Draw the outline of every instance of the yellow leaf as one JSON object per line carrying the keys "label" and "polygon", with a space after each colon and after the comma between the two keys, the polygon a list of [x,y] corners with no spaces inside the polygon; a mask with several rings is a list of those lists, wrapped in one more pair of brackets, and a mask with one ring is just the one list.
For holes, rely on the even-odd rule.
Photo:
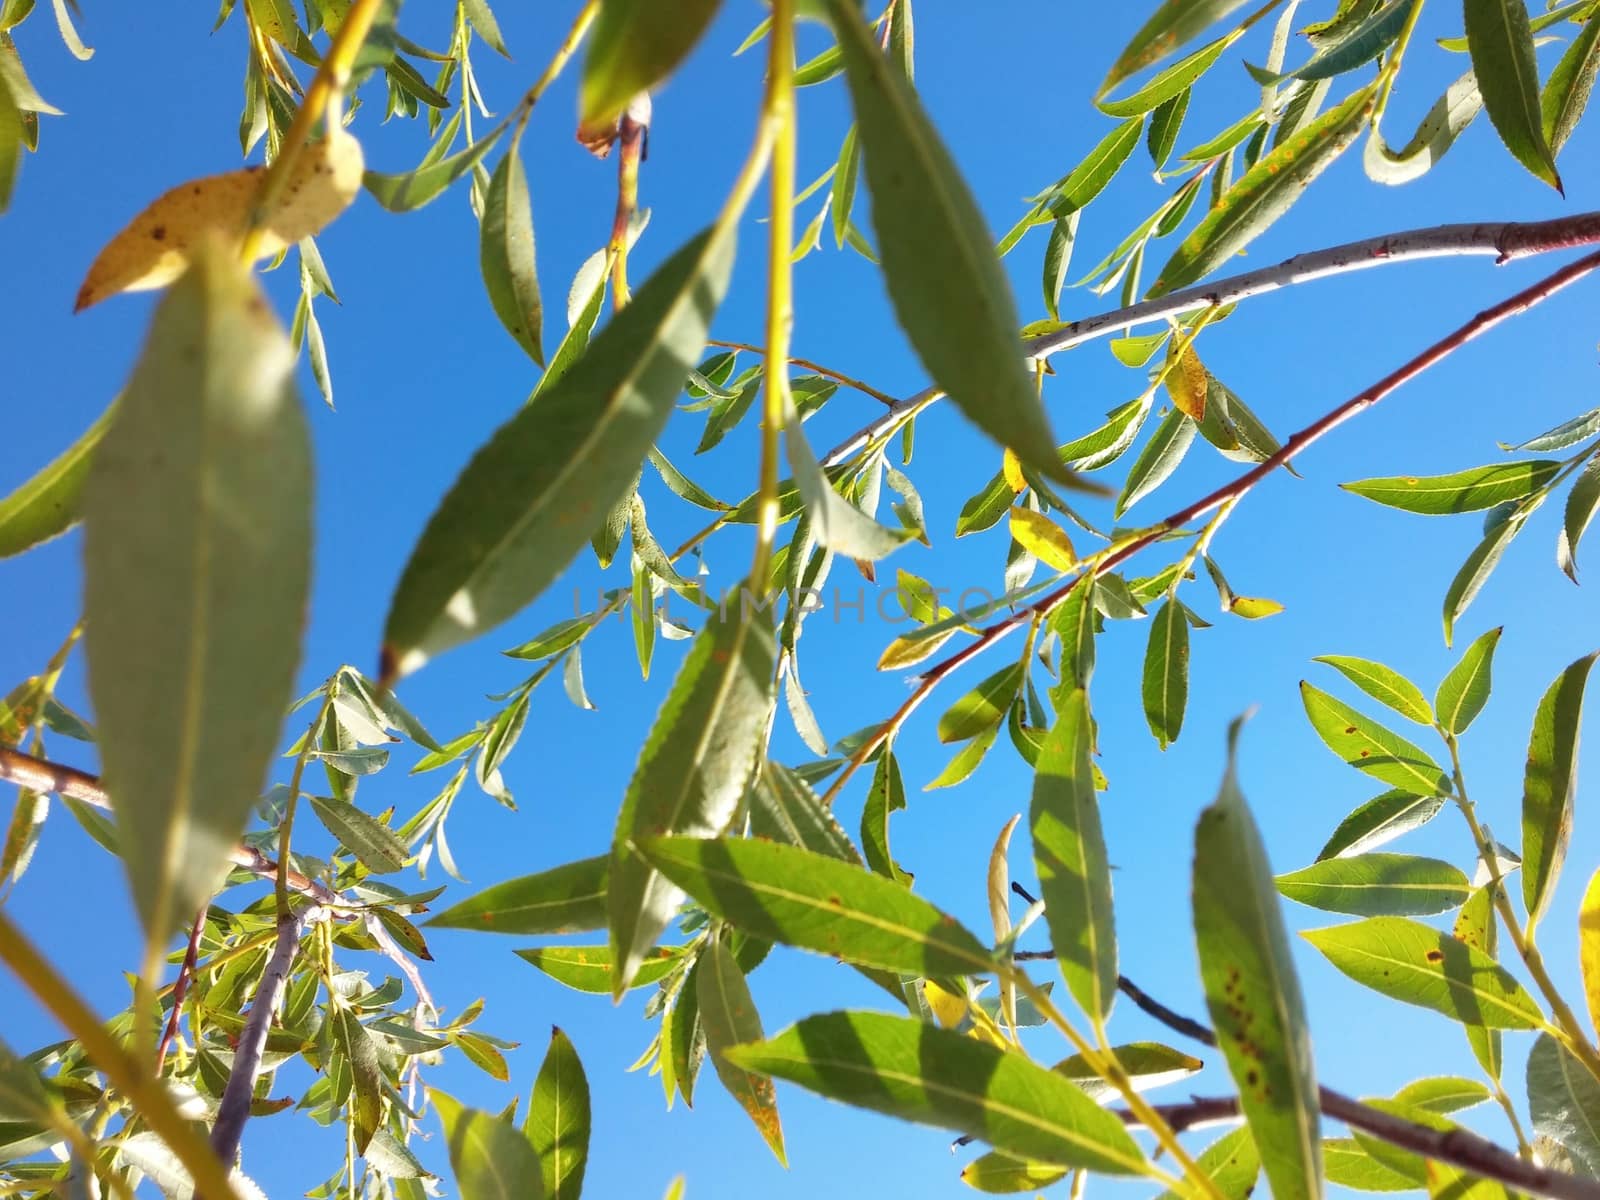
{"label": "yellow leaf", "polygon": [[1235,596],[1229,611],[1245,619],[1254,620],[1269,617],[1284,611],[1284,605],[1277,601],[1265,598],[1244,596]]}
{"label": "yellow leaf", "polygon": [[[256,166],[186,182],[160,196],[102,249],[90,269],[77,297],[74,311],[80,311],[117,292],[160,288],[182,275],[200,244],[213,235],[236,247],[244,238],[263,169]],[[316,234],[352,203],[361,186],[364,162],[359,141],[338,127],[328,137],[308,146],[295,164],[275,207],[265,217],[257,258],[271,257],[304,238]]]}
{"label": "yellow leaf", "polygon": [[1600,1032],[1600,871],[1597,871],[1589,883],[1580,908],[1579,923],[1580,928],[1579,954],[1583,985],[1592,1023]]}
{"label": "yellow leaf", "polygon": [[1022,473],[1020,461],[1011,449],[1006,448],[1003,455],[1002,470],[1004,478],[1014,494],[1020,494],[1026,489],[1028,485]]}
{"label": "yellow leaf", "polygon": [[930,1009],[939,1025],[947,1029],[956,1029],[965,1021],[971,1007],[966,997],[948,991],[932,980],[923,980],[924,994]]}
{"label": "yellow leaf", "polygon": [[1173,356],[1169,347],[1169,363],[1165,383],[1173,403],[1177,409],[1197,422],[1204,419],[1208,385],[1206,370],[1191,343],[1180,354]]}
{"label": "yellow leaf", "polygon": [[1038,559],[1057,571],[1067,571],[1076,566],[1077,561],[1074,548],[1066,533],[1043,514],[1019,507],[1011,509],[1010,532],[1015,540]]}

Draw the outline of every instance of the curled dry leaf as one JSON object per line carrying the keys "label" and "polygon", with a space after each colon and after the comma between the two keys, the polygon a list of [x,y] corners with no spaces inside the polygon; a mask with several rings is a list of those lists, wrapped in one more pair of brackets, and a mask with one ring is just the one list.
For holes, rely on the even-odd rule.
{"label": "curled dry leaf", "polygon": [[[255,166],[189,181],[161,195],[104,247],[92,265],[74,303],[78,312],[118,292],[160,288],[182,275],[201,242],[210,234],[235,243],[244,238],[264,168]],[[364,164],[360,142],[341,128],[309,146],[295,164],[276,206],[264,217],[257,258],[271,257],[302,239],[316,234],[352,203],[361,186]]]}

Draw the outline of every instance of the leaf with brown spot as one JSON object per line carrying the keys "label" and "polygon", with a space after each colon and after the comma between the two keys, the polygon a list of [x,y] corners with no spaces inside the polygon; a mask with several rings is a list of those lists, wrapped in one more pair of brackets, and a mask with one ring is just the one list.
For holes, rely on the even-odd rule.
{"label": "leaf with brown spot", "polygon": [[707,1044],[717,1076],[741,1107],[745,1110],[781,1164],[787,1166],[783,1135],[772,1079],[739,1067],[725,1057],[726,1050],[736,1044],[762,1041],[765,1035],[740,965],[720,940],[714,938],[703,953],[697,973],[699,1010]]}
{"label": "leaf with brown spot", "polygon": [[1448,776],[1432,758],[1415,745],[1303,680],[1300,687],[1306,713],[1314,729],[1329,748],[1349,765],[1382,781],[1409,793],[1424,796],[1449,795],[1452,790]]}

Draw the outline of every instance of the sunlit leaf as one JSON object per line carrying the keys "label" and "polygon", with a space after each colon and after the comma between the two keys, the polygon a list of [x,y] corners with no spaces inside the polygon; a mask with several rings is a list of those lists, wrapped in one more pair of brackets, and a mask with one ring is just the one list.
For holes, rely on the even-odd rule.
{"label": "sunlit leaf", "polygon": [[118,405],[114,402],[74,443],[0,501],[0,558],[19,554],[66,532],[80,519],[82,491],[93,453],[115,416]]}
{"label": "sunlit leaf", "polygon": [[[582,992],[606,995],[612,994],[615,977],[612,954],[609,946],[574,946],[561,945],[517,950],[517,955],[561,984]],[[628,986],[640,988],[658,981],[678,966],[682,953],[681,948],[661,947],[650,952],[637,970]]]}
{"label": "sunlit leaf", "polygon": [[1465,902],[1471,890],[1469,880],[1458,868],[1441,860],[1383,853],[1328,858],[1303,869],[1276,877],[1277,887],[1284,896],[1315,908],[1358,915],[1423,915],[1453,910]]}
{"label": "sunlit leaf", "polygon": [[1558,155],[1585,112],[1600,66],[1600,22],[1590,18],[1562,56],[1550,76],[1541,98],[1541,128],[1552,155]]}
{"label": "sunlit leaf", "polygon": [[1368,660],[1344,655],[1324,655],[1312,659],[1333,667],[1368,695],[1405,717],[1426,727],[1432,727],[1434,715],[1429,703],[1415,684],[1383,664]]}
{"label": "sunlit leaf", "polygon": [[376,873],[391,873],[401,870],[410,856],[405,844],[394,831],[347,801],[331,797],[310,796],[309,801],[318,818],[346,849],[370,870]]}
{"label": "sunlit leaf", "polygon": [[456,1185],[463,1200],[541,1200],[546,1195],[540,1163],[529,1140],[510,1121],[463,1106],[453,1098],[430,1087],[427,1095],[440,1117]]}
{"label": "sunlit leaf", "polygon": [[1536,177],[1560,190],[1562,186],[1542,124],[1537,63],[1525,0],[1464,0],[1464,22],[1473,66],[1490,120],[1513,156]]}
{"label": "sunlit leaf", "polygon": [[1183,724],[1188,698],[1189,641],[1188,622],[1182,604],[1172,596],[1159,608],[1152,620],[1143,667],[1142,694],[1145,717],[1162,750],[1177,740]]}
{"label": "sunlit leaf", "polygon": [[253,279],[232,254],[221,248],[201,257],[158,307],[143,352],[84,481],[85,583],[89,688],[96,709],[103,767],[114,779],[124,859],[147,935],[159,945],[210,898],[264,783],[293,684],[308,593],[312,507],[309,433],[292,382],[293,354]]}
{"label": "sunlit leaf", "polygon": [[1447,774],[1426,753],[1405,739],[1303,680],[1300,686],[1302,698],[1310,723],[1327,746],[1348,764],[1392,786],[1418,796],[1450,795],[1451,787]]}
{"label": "sunlit leaf", "polygon": [[1592,667],[1600,651],[1580,659],[1568,666],[1546,691],[1536,711],[1525,768],[1522,815],[1523,894],[1531,928],[1538,922],[1549,902],[1564,859],[1572,824],[1585,687]]}
{"label": "sunlit leaf", "polygon": [[1469,554],[1447,588],[1443,605],[1443,632],[1446,645],[1452,645],[1456,620],[1463,614],[1486,582],[1511,542],[1524,527],[1524,513],[1502,520],[1493,520],[1479,543]]}
{"label": "sunlit leaf", "polygon": [[[1558,539],[1557,560],[1562,570],[1576,582],[1577,578],[1576,555],[1579,544],[1600,507],[1600,457],[1589,463],[1578,477],[1569,493],[1565,507],[1563,526]],[[1600,19],[1591,24],[1600,29]]]}
{"label": "sunlit leaf", "polygon": [[1123,80],[1143,68],[1166,57],[1194,37],[1244,4],[1246,0],[1165,0],[1139,30],[1131,42],[1123,49],[1097,90],[1101,98]]}
{"label": "sunlit leaf", "polygon": [[1526,1079],[1529,1108],[1534,1132],[1555,1141],[1571,1156],[1578,1172],[1591,1178],[1600,1176],[1600,1085],[1585,1067],[1547,1033],[1540,1033],[1528,1056]]}
{"label": "sunlit leaf", "polygon": [[1600,870],[1591,879],[1583,897],[1579,914],[1579,957],[1584,991],[1593,1027],[1600,1031]]}
{"label": "sunlit leaf", "polygon": [[436,927],[470,929],[517,934],[554,934],[606,928],[607,915],[606,900],[609,858],[604,856],[575,861],[537,874],[518,877],[492,886],[432,917],[426,924]]}
{"label": "sunlit leaf", "polygon": [[506,329],[541,367],[545,359],[542,343],[542,304],[536,271],[535,240],[528,186],[515,140],[490,177],[480,227],[480,265],[491,304]]}
{"label": "sunlit leaf", "polygon": [[[1195,1157],[1197,1164],[1211,1179],[1225,1200],[1249,1200],[1255,1189],[1261,1167],[1261,1159],[1250,1130],[1246,1128],[1239,1128],[1225,1134]],[[1180,1200],[1176,1193],[1169,1191],[1161,1194],[1158,1200]]]}
{"label": "sunlit leaf", "polygon": [[1499,463],[1434,477],[1401,476],[1370,479],[1341,485],[1346,490],[1388,506],[1423,515],[1440,515],[1490,509],[1508,501],[1520,499],[1537,491],[1550,481],[1561,465],[1554,460],[1529,460],[1520,462]]}
{"label": "sunlit leaf", "polygon": [[603,0],[590,37],[580,90],[581,121],[586,126],[601,126],[616,119],[637,93],[653,89],[680,64],[710,24],[719,6],[718,0],[680,0],[666,5],[653,0]]}
{"label": "sunlit leaf", "polygon": [[589,1152],[591,1121],[589,1086],[582,1064],[570,1039],[560,1028],[552,1028],[551,1040],[533,1088],[523,1132],[538,1159],[543,1182],[543,1194],[553,1200],[579,1200]]}
{"label": "sunlit leaf", "polygon": [[1440,725],[1449,733],[1459,735],[1465,732],[1476,718],[1489,698],[1491,689],[1493,656],[1503,628],[1497,627],[1483,634],[1464,650],[1461,658],[1440,683],[1434,705]]}
{"label": "sunlit leaf", "polygon": [[791,769],[768,760],[750,797],[751,833],[755,836],[784,842],[859,865],[862,860],[842,827],[808,784]]}
{"label": "sunlit leaf", "polygon": [[975,737],[997,726],[1015,698],[1024,681],[1024,666],[1020,663],[1013,663],[997,671],[955,702],[941,717],[937,729],[939,740],[945,744]]}
{"label": "sunlit leaf", "polygon": [[1445,801],[1441,796],[1419,796],[1396,789],[1385,792],[1360,806],[1342,821],[1317,856],[1317,861],[1365,853],[1425,824],[1439,812]]}
{"label": "sunlit leaf", "polygon": [[359,1019],[357,1013],[345,1003],[337,1003],[332,1017],[333,1041],[343,1061],[341,1069],[350,1071],[350,1117],[354,1143],[358,1153],[363,1151],[381,1125],[384,1106],[384,1081],[377,1043]]}
{"label": "sunlit leaf", "polygon": [[713,1066],[727,1090],[747,1113],[781,1164],[788,1165],[772,1079],[748,1070],[729,1060],[726,1053],[734,1045],[762,1041],[764,1033],[743,973],[731,952],[718,940],[712,940],[703,953],[696,973],[699,1012]]}

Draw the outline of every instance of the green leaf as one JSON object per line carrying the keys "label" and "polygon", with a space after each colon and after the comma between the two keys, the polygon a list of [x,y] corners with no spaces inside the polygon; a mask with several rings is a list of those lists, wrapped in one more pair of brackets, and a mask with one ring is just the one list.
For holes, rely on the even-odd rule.
{"label": "green leaf", "polygon": [[1482,635],[1469,645],[1461,658],[1440,683],[1434,705],[1440,725],[1449,733],[1459,735],[1465,732],[1476,718],[1489,698],[1492,682],[1492,661],[1503,627],[1496,627]]}
{"label": "green leaf", "polygon": [[1146,294],[1152,297],[1161,296],[1202,279],[1237,254],[1281,216],[1305,190],[1359,135],[1376,100],[1375,85],[1369,85],[1276,146],[1234,184],[1174,253]]}
{"label": "green leaf", "polygon": [[619,968],[613,991],[618,997],[678,906],[680,893],[639,856],[636,844],[643,837],[670,833],[710,838],[721,834],[732,821],[758,768],[770,710],[776,652],[771,606],[757,610],[743,587],[727,611],[715,614],[696,637],[646,741],[620,810],[611,854],[609,896],[611,943]]}
{"label": "green leaf", "polygon": [[1241,6],[1246,0],[1165,0],[1119,55],[1097,91],[1097,97],[1103,97],[1122,81],[1145,67],[1166,57],[1197,35]]}
{"label": "green leaf", "polygon": [[309,796],[310,803],[318,818],[331,834],[368,869],[376,873],[391,873],[401,870],[410,856],[405,843],[388,827],[347,801],[331,797]]}
{"label": "green leaf", "polygon": [[1108,115],[1126,117],[1151,111],[1181,95],[1214,65],[1223,53],[1237,41],[1245,30],[1241,29],[1215,40],[1161,72],[1130,96],[1116,101],[1097,99],[1097,106]]}
{"label": "green leaf", "polygon": [[1125,120],[1104,137],[1077,166],[1035,201],[1028,211],[998,243],[997,254],[1006,255],[1030,228],[1064,218],[1080,211],[1102,192],[1125,164],[1138,142],[1143,125],[1142,115]]}
{"label": "green leaf", "polygon": [[350,1118],[357,1153],[363,1153],[382,1122],[385,1083],[376,1042],[359,1019],[355,1011],[343,1003],[337,1003],[333,1019],[333,1040],[350,1073]]}
{"label": "green leaf", "polygon": [[1305,932],[1301,935],[1326,956],[1333,965],[1350,978],[1390,998],[1437,1011],[1468,1026],[1507,1029],[1538,1028],[1543,1018],[1535,1001],[1509,973],[1485,954],[1446,934],[1415,921],[1397,917],[1376,917],[1350,924]]}
{"label": "green leaf", "polygon": [[791,1081],[830,1098],[912,1121],[973,1134],[1001,1150],[1028,1158],[1122,1175],[1143,1173],[1146,1161],[1121,1121],[1060,1075],[1039,1066],[1018,1052],[1006,1051],[913,1018],[862,1012],[835,1012],[806,1018],[771,1040],[730,1050],[727,1057],[742,1067]]}
{"label": "green leaf", "polygon": [[1443,606],[1443,632],[1446,645],[1452,645],[1455,623],[1485,584],[1511,542],[1523,528],[1526,514],[1519,513],[1507,519],[1492,521],[1479,544],[1469,554],[1447,588]]}
{"label": "green leaf", "polygon": [[[1577,582],[1576,553],[1580,542],[1600,506],[1600,458],[1596,458],[1585,467],[1569,493],[1565,507],[1563,527],[1558,539],[1557,560],[1561,568],[1573,581]],[[1595,20],[1594,26],[1600,29],[1600,20]]]}
{"label": "green leaf", "polygon": [[1491,1100],[1491,1093],[1485,1085],[1475,1080],[1459,1077],[1433,1077],[1415,1081],[1399,1090],[1394,1097],[1397,1102],[1416,1106],[1434,1113],[1447,1114],[1473,1107]]}
{"label": "green leaf", "polygon": [[1346,490],[1390,507],[1425,515],[1441,515],[1490,509],[1508,501],[1519,500],[1541,489],[1555,476],[1561,464],[1550,460],[1529,460],[1516,462],[1492,464],[1439,476],[1425,477],[1405,476],[1376,478],[1340,485]]}
{"label": "green leaf", "polygon": [[750,827],[753,836],[783,842],[859,865],[862,859],[829,808],[825,807],[808,784],[788,767],[769,760],[750,796]]}
{"label": "green leaf", "polygon": [[991,675],[957,701],[941,716],[937,728],[938,739],[945,744],[971,739],[997,726],[1018,694],[1024,680],[1024,663],[1010,664]]}
{"label": "green leaf", "polygon": [[553,1200],[579,1200],[588,1157],[591,1128],[590,1090],[584,1070],[572,1042],[560,1028],[552,1027],[551,1041],[532,1090],[523,1131],[540,1163],[544,1195]]}
{"label": "green leaf", "polygon": [[385,632],[385,677],[411,672],[438,652],[468,640],[511,616],[537,595],[572,560],[603,516],[626,491],[671,411],[689,366],[703,350],[711,315],[724,290],[732,260],[732,235],[712,230],[695,238],[658,269],[554,388],[542,392],[486,442],[437,509],[412,554],[392,600]]}
{"label": "green leaf", "polygon": [[1130,468],[1113,514],[1118,518],[1141,499],[1155,491],[1175,471],[1192,444],[1197,431],[1196,422],[1174,407],[1160,422],[1151,437]]}
{"label": "green leaf", "polygon": [[1372,1157],[1362,1145],[1353,1138],[1328,1139],[1323,1142],[1324,1164],[1328,1182],[1341,1186],[1369,1192],[1412,1191],[1418,1186],[1412,1179]]}
{"label": "green leaf", "polygon": [[1046,476],[1070,482],[1071,477],[1054,453],[1055,442],[1033,382],[1023,364],[1017,337],[1020,320],[982,215],[908,82],[881,52],[853,0],[826,0],[850,83],[885,279],[897,314],[918,355],[936,383],[974,424]]}
{"label": "green leaf", "polygon": [[962,1182],[977,1191],[988,1194],[1008,1194],[1037,1191],[1064,1179],[1069,1169],[1054,1164],[1023,1159],[997,1151],[990,1151],[969,1163],[962,1170],[960,1176]]}
{"label": "green leaf", "polygon": [[1087,1015],[1097,1022],[1109,1016],[1117,988],[1117,955],[1110,872],[1095,792],[1091,750],[1094,736],[1086,691],[1078,687],[1064,701],[1038,758],[1030,815],[1036,869],[1054,950],[1067,986]]}
{"label": "green leaf", "polygon": [[81,514],[81,495],[94,451],[115,417],[119,402],[114,401],[97,420],[68,448],[0,501],[0,558],[16,555],[59,536],[77,523]]}
{"label": "green leaf", "polygon": [[1523,892],[1531,930],[1545,911],[1564,859],[1572,825],[1585,686],[1599,651],[1570,664],[1546,691],[1536,710],[1525,767],[1522,816]]}
{"label": "green leaf", "polygon": [[1514,157],[1536,177],[1560,191],[1562,186],[1543,128],[1534,44],[1525,0],[1464,0],[1464,21],[1471,59],[1488,115],[1501,138]]}
{"label": "green leaf", "polygon": [[[1239,1128],[1225,1134],[1197,1156],[1196,1163],[1213,1182],[1225,1200],[1248,1200],[1253,1193],[1260,1173],[1261,1161],[1250,1130],[1246,1128]],[[1158,1200],[1180,1200],[1177,1193],[1169,1191],[1161,1194]]]}
{"label": "green leaf", "polygon": [[878,758],[861,819],[861,840],[865,862],[873,871],[907,887],[911,884],[912,876],[902,870],[890,854],[888,820],[893,813],[906,808],[905,790],[897,759],[887,746]]}
{"label": "green leaf", "polygon": [[696,972],[698,1007],[712,1063],[720,1080],[757,1128],[780,1163],[787,1166],[782,1129],[772,1079],[736,1065],[725,1055],[729,1048],[742,1043],[760,1042],[765,1036],[742,970],[729,950],[715,938],[706,947]]}
{"label": "green leaf", "polygon": [[[567,987],[586,993],[612,995],[615,976],[611,951],[608,946],[570,946],[562,945],[519,950],[515,953],[536,968]],[[650,952],[635,973],[629,987],[638,988],[657,982],[677,967],[682,956],[682,949],[677,947],[661,947]]]}
{"label": "green leaf", "polygon": [[294,354],[251,274],[229,252],[203,253],[161,301],[133,374],[84,482],[85,580],[89,691],[96,711],[103,768],[116,782],[119,833],[136,905],[152,944],[161,945],[209,899],[263,787],[292,689],[307,604],[312,524],[310,443],[304,415],[292,383]]}
{"label": "green leaf", "polygon": [[1156,612],[1152,620],[1143,668],[1142,689],[1143,706],[1149,727],[1163,750],[1177,740],[1183,724],[1188,696],[1189,630],[1183,606],[1173,597],[1169,597]]}
{"label": "green leaf", "polygon": [[959,785],[972,775],[991,749],[997,737],[1000,725],[995,725],[980,733],[957,752],[943,770],[934,779],[924,786],[924,790],[935,790]]}
{"label": "green leaf", "polygon": [[606,928],[608,856],[601,856],[568,863],[549,870],[496,884],[462,901],[431,918],[427,923],[431,927],[468,929],[517,934],[559,934]]}
{"label": "green leaf", "polygon": [[472,171],[491,149],[498,137],[498,131],[492,131],[483,138],[462,150],[435,161],[424,160],[423,164],[413,171],[396,174],[384,174],[369,170],[364,173],[363,185],[383,207],[392,212],[408,212],[421,207],[435,199],[457,180]]}
{"label": "green leaf", "polygon": [[1194,925],[1208,1007],[1275,1199],[1322,1196],[1317,1087],[1301,993],[1264,846],[1236,780],[1235,759],[1239,721],[1229,732],[1228,766],[1217,799],[1201,815],[1196,831],[1193,876]]}
{"label": "green leaf", "polygon": [[883,558],[914,536],[906,529],[892,529],[879,523],[836,491],[819,465],[805,438],[798,413],[792,412],[785,429],[785,446],[793,477],[811,520],[812,533],[821,546],[854,559],[873,561]]}
{"label": "green leaf", "polygon": [[508,332],[541,367],[546,363],[542,343],[542,304],[536,270],[535,239],[528,185],[515,140],[491,176],[485,197],[480,229],[480,264],[491,305]]}
{"label": "green leaf", "polygon": [[1530,1051],[1526,1071],[1526,1083],[1530,1115],[1535,1133],[1554,1141],[1571,1155],[1576,1172],[1593,1178],[1600,1175],[1600,1085],[1585,1067],[1565,1050],[1548,1034],[1541,1032]]}
{"label": "green leaf", "polygon": [[1564,53],[1551,74],[1541,98],[1541,127],[1552,157],[1559,154],[1584,113],[1600,68],[1600,24],[1592,12],[1586,24]]}
{"label": "green leaf", "polygon": [[1430,821],[1444,806],[1444,798],[1437,796],[1418,796],[1396,788],[1383,793],[1360,806],[1342,821],[1317,856],[1318,862],[1338,857],[1346,857],[1374,849]]}
{"label": "green leaf", "polygon": [[1411,182],[1426,174],[1445,154],[1482,110],[1482,101],[1475,74],[1470,70],[1450,85],[1424,116],[1413,136],[1399,152],[1392,151],[1375,129],[1364,146],[1363,165],[1370,180],[1392,186]]}
{"label": "green leaf", "polygon": [[639,848],[658,869],[709,911],[757,937],[841,958],[849,962],[920,977],[983,973],[992,967],[990,951],[965,927],[901,885],[853,865],[797,848],[758,840],[677,837],[646,839]]}
{"label": "green leaf", "polygon": [[1147,145],[1153,164],[1158,171],[1164,167],[1174,148],[1188,110],[1191,94],[1187,88],[1162,103],[1151,116],[1147,137]]}
{"label": "green leaf", "polygon": [[464,1107],[453,1098],[430,1087],[428,1095],[441,1120],[457,1189],[463,1200],[541,1200],[546,1195],[540,1163],[531,1142],[506,1119]]}
{"label": "green leaf", "polygon": [[1431,728],[1435,715],[1428,702],[1416,685],[1387,666],[1370,660],[1340,655],[1317,656],[1314,661],[1332,666],[1368,695],[1410,720]]}
{"label": "green leaf", "polygon": [[1466,876],[1452,864],[1434,859],[1383,853],[1375,853],[1327,859],[1277,878],[1278,891],[1293,900],[1322,910],[1359,915],[1425,915],[1453,910],[1465,902],[1472,888]]}
{"label": "green leaf", "polygon": [[665,5],[655,0],[602,0],[590,37],[580,90],[580,112],[583,126],[602,126],[616,120],[637,93],[650,91],[669,76],[699,40],[718,11],[718,0],[681,0]]}
{"label": "green leaf", "polygon": [[[1497,919],[1494,909],[1492,888],[1486,885],[1477,889],[1460,910],[1453,925],[1452,937],[1492,959],[1496,957]],[[1476,1025],[1466,1025],[1463,1031],[1474,1056],[1488,1077],[1496,1081],[1500,1079],[1503,1062],[1503,1039],[1501,1031]]]}
{"label": "green leaf", "polygon": [[1451,786],[1446,773],[1426,753],[1405,739],[1303,680],[1300,685],[1303,703],[1310,723],[1328,747],[1348,764],[1386,783],[1415,795],[1431,796],[1451,794]]}

